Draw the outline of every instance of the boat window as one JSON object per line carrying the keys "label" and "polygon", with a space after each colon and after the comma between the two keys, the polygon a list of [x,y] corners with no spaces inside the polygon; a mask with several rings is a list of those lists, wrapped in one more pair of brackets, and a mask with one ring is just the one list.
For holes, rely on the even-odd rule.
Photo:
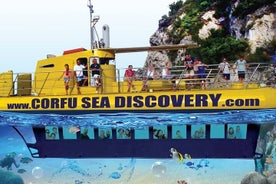
{"label": "boat window", "polygon": [[134,135],[135,137],[133,138],[138,139],[149,139],[149,128],[148,127],[144,127],[144,128],[135,129],[135,134]]}
{"label": "boat window", "polygon": [[168,134],[167,125],[157,125],[159,126],[154,126],[153,129],[153,138],[156,139],[167,139],[168,137],[167,132]]}
{"label": "boat window", "polygon": [[57,140],[59,139],[59,135],[58,128],[57,126],[46,126],[45,129],[45,138],[49,140]]}
{"label": "boat window", "polygon": [[187,138],[186,131],[187,127],[186,129],[186,125],[175,125],[173,126],[172,127],[172,139],[185,139]]}
{"label": "boat window", "polygon": [[46,65],[40,66],[40,68],[52,68],[56,65],[52,64],[50,64]]}
{"label": "boat window", "polygon": [[227,138],[232,139],[246,139],[247,125],[248,124],[228,124],[227,129]]}
{"label": "boat window", "polygon": [[219,138],[224,139],[225,137],[225,125],[223,124],[211,124],[210,129],[210,138],[215,139],[221,139]]}
{"label": "boat window", "polygon": [[91,139],[95,139],[94,132],[94,128],[90,127],[81,127],[81,139],[86,140]]}
{"label": "boat window", "polygon": [[99,128],[98,133],[98,139],[102,140],[105,139],[112,139],[112,129],[110,128]]}
{"label": "boat window", "polygon": [[118,128],[117,127],[116,134],[116,138],[119,139],[131,139],[131,130],[130,129]]}
{"label": "boat window", "polygon": [[66,126],[62,128],[63,132],[62,131],[63,135],[63,139],[77,139],[77,134],[76,136],[77,132],[81,131],[80,130],[79,127],[73,126]]}
{"label": "boat window", "polygon": [[191,128],[191,137],[194,139],[204,139],[206,138],[205,131],[206,133],[206,129],[205,125],[192,125]]}

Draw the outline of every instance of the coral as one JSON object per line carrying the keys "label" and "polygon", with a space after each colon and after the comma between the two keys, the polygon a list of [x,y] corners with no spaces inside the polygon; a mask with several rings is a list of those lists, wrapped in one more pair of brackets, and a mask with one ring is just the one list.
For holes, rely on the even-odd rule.
{"label": "coral", "polygon": [[3,184],[1,183],[6,184],[24,184],[24,182],[22,178],[18,175],[13,174],[15,173],[4,171],[0,171],[0,183]]}

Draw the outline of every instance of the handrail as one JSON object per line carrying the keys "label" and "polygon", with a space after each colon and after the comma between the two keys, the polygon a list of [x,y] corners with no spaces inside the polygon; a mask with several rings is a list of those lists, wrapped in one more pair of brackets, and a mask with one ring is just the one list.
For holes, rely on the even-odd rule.
{"label": "handrail", "polygon": [[[18,94],[18,90],[30,90],[32,94],[37,93],[34,95],[46,95],[53,94],[53,89],[58,89],[59,92],[64,86],[59,83],[54,79],[58,74],[54,72],[62,72],[60,71],[53,71],[49,72],[39,72],[33,74],[29,73],[32,77],[29,82],[25,79],[21,80],[19,78],[20,73],[13,73],[12,81],[7,86],[7,82],[3,84],[4,78],[0,82],[0,86],[2,85],[0,90],[0,94],[9,96],[12,95],[12,91],[14,91],[14,95]],[[264,86],[270,86],[275,87],[276,81],[270,76],[274,75],[273,71],[268,67],[270,67],[269,63],[250,63],[247,72],[246,79],[243,86],[244,88],[248,87],[249,83],[255,83]],[[170,67],[170,71],[173,76],[175,76],[175,79],[162,79],[162,68],[156,68],[157,74],[156,78],[155,78],[147,84],[152,84],[157,91],[159,87],[155,84],[161,84],[166,85],[170,84],[173,85],[172,80],[176,80],[176,90],[183,90],[179,88],[184,85],[188,81],[193,85],[197,85],[192,89],[198,89],[199,83],[202,79],[198,78],[196,73],[193,79],[189,79],[185,77],[186,69],[181,66],[173,66],[175,67]],[[205,80],[206,88],[219,88],[225,85],[218,85],[221,83],[225,84],[225,81],[219,81],[222,76],[218,69],[218,64],[216,65],[208,65],[208,68],[206,68],[206,76]],[[99,87],[101,92],[108,91],[107,93],[112,92],[112,88],[116,89],[113,93],[120,93],[124,92],[126,88],[126,84],[123,79],[124,76],[122,74],[121,69],[116,68],[115,77],[116,84],[106,84]],[[136,67],[137,75],[136,80],[141,82],[141,86],[145,79],[146,75],[143,68],[138,70]],[[239,82],[235,77],[236,75],[236,69],[233,69],[233,73],[231,70],[231,79],[228,84]],[[70,82],[70,88],[69,95],[74,93],[75,85],[75,79],[73,76]],[[18,84],[19,80],[24,83],[29,83],[30,85],[21,89],[14,84]],[[100,77],[102,82],[106,79],[111,80],[107,79],[111,76],[106,76],[104,72]],[[88,90],[84,90],[86,94],[95,93]],[[169,82],[161,83],[162,82],[151,83],[154,81],[160,81],[160,80]],[[109,90],[104,90],[104,88],[110,88]],[[167,86],[165,90],[169,90]],[[37,75],[42,75],[38,78]],[[160,85],[160,90],[163,90]],[[88,80],[92,79],[90,76]],[[88,85],[90,88],[90,81]],[[138,89],[139,92],[143,90]]]}
{"label": "handrail", "polygon": [[39,92],[38,95],[39,96],[40,95],[42,90],[44,87],[49,76],[49,72],[47,72],[47,76],[43,83],[42,87],[41,87]]}

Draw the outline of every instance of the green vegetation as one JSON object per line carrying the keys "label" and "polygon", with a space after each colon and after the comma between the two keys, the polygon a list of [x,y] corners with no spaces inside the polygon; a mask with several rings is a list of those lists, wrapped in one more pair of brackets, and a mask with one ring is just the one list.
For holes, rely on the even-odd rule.
{"label": "green vegetation", "polygon": [[173,3],[169,5],[170,11],[169,12],[169,16],[173,16],[177,14],[177,12],[181,9],[183,5],[183,1],[181,0],[178,1]]}
{"label": "green vegetation", "polygon": [[228,17],[229,13],[230,10],[228,9],[231,2],[231,0],[215,0],[217,1],[213,2],[214,6],[216,12],[214,16],[216,17],[214,18],[227,17]]}
{"label": "green vegetation", "polygon": [[195,56],[203,59],[205,63],[212,64],[216,64],[220,62],[222,57],[225,57],[229,59],[227,60],[236,60],[240,55],[244,55],[244,53],[248,50],[249,46],[247,41],[245,40],[238,40],[230,36],[223,30],[211,30],[211,34],[208,38],[203,40],[199,40],[200,48],[191,50],[190,52]]}
{"label": "green vegetation", "polygon": [[243,19],[247,15],[254,12],[259,8],[266,5],[273,4],[275,0],[240,0],[240,2],[233,12],[233,16],[235,16]]}
{"label": "green vegetation", "polygon": [[[244,39],[237,39],[230,35],[227,25],[227,22],[221,30],[211,30],[211,35],[206,39],[200,39],[197,34],[202,26],[201,16],[208,10],[215,10],[215,17],[219,18],[223,17],[227,19],[229,15],[232,0],[188,0],[184,1],[180,0],[179,1],[168,6],[170,7],[169,17],[166,17],[166,20],[170,20],[170,25],[172,25],[172,29],[168,30],[166,26],[162,26],[169,36],[172,43],[177,44],[186,36],[191,35],[193,40],[197,42],[200,46],[199,48],[190,50],[189,51],[193,56],[202,58],[205,63],[211,64],[220,62],[222,57],[227,57],[231,61],[236,60],[240,55],[244,55],[249,62],[267,61],[267,58],[263,54],[263,50],[275,50],[276,46],[276,40],[272,40],[271,43],[267,43],[263,48],[257,48],[256,52],[252,54],[250,52],[250,47],[248,41]],[[244,18],[248,14],[255,12],[258,8],[274,3],[274,0],[240,0],[239,5],[233,10],[233,15],[240,18]],[[246,27],[242,27],[240,31],[244,35],[253,25],[253,23]],[[177,53],[171,50],[168,55],[171,60],[175,60]]]}

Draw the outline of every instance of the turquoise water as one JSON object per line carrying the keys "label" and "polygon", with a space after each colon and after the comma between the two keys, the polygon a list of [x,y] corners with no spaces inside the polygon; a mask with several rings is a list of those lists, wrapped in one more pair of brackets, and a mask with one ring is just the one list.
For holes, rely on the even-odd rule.
{"label": "turquoise water", "polygon": [[[223,183],[232,184],[240,183],[243,177],[250,172],[255,171],[254,159],[210,159],[206,158],[192,159],[186,159],[181,163],[171,158],[163,159],[147,158],[145,153],[145,158],[92,158],[78,159],[56,158],[32,158],[28,149],[21,138],[11,126],[21,127],[21,129],[27,129],[31,126],[36,125],[41,125],[49,127],[75,125],[81,128],[89,126],[105,129],[112,128],[131,128],[140,129],[144,127],[151,126],[161,128],[165,125],[172,125],[175,127],[190,124],[194,124],[199,126],[202,124],[213,124],[220,125],[225,123],[234,125],[252,123],[261,124],[276,123],[276,110],[270,109],[266,110],[240,111],[229,111],[213,113],[123,113],[84,115],[63,115],[49,114],[45,115],[37,114],[5,113],[0,113],[1,124],[0,127],[0,158],[1,162],[0,173],[0,184],[3,183],[3,176],[18,183],[35,184],[53,184],[57,183],[62,184],[103,184],[112,183],[125,184],[152,183],[177,184],[178,181],[184,180],[191,184],[198,184],[202,183],[219,184]],[[9,169],[9,166],[3,166],[3,160],[10,157],[15,158]],[[29,140],[35,140],[31,133],[25,133],[25,138]],[[140,134],[136,134],[137,138],[145,136],[143,132]],[[219,133],[213,135],[220,137]],[[186,136],[184,131],[182,136]],[[95,135],[91,134],[89,136],[93,137]]]}

